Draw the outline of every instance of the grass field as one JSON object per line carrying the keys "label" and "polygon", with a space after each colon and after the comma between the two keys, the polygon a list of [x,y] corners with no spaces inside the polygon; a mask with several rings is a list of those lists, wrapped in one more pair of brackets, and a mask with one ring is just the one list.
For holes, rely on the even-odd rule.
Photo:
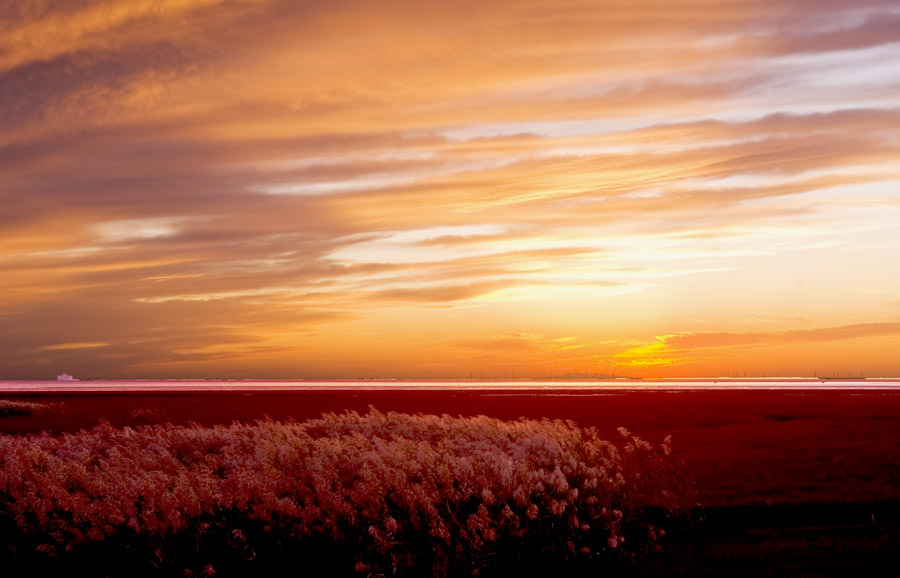
{"label": "grass field", "polygon": [[10,401],[51,404],[55,411],[13,412],[0,419],[2,433],[71,432],[94,426],[101,417],[116,426],[169,422],[209,425],[251,421],[267,416],[277,420],[316,418],[324,412],[350,410],[365,412],[371,404],[382,411],[471,416],[481,414],[509,420],[521,417],[567,419],[582,427],[596,427],[600,435],[613,440],[620,425],[656,445],[671,434],[676,458],[684,462],[683,474],[696,480],[692,521],[670,534],[664,551],[615,570],[620,573],[653,576],[802,576],[889,575],[881,569],[896,568],[900,559],[900,462],[895,443],[900,437],[900,396],[889,392],[840,391],[786,392],[769,391],[639,392],[605,395],[518,395],[501,392],[358,392],[231,395],[137,395],[8,397]]}

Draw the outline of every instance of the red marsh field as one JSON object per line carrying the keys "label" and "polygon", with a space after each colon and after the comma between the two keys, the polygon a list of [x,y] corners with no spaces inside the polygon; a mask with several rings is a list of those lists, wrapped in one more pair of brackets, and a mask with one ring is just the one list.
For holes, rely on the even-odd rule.
{"label": "red marsh field", "polygon": [[0,387],[0,399],[44,407],[36,411],[10,412],[0,419],[2,434],[72,433],[94,427],[104,419],[114,428],[159,424],[212,426],[265,419],[300,422],[334,412],[354,411],[365,415],[371,406],[382,412],[470,417],[482,415],[511,422],[520,418],[566,420],[579,428],[596,428],[600,439],[619,440],[619,426],[657,447],[670,435],[679,478],[691,483],[690,510],[662,543],[664,549],[615,568],[616,573],[639,575],[781,575],[840,576],[864,572],[871,575],[900,560],[900,459],[895,448],[900,435],[900,388],[893,382],[858,381],[841,383],[798,382],[704,383],[472,383],[341,382],[332,384],[216,382],[110,384],[106,382],[82,382],[29,391],[9,382]]}

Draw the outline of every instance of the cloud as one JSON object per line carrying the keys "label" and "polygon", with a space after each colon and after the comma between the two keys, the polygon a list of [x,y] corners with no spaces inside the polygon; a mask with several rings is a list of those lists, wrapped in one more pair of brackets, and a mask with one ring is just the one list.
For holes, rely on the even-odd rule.
{"label": "cloud", "polygon": [[894,335],[900,333],[900,322],[878,322],[872,323],[858,324],[808,330],[796,330],[780,334],[779,339],[787,342],[804,343],[823,341],[837,341],[886,335]]}
{"label": "cloud", "polygon": [[825,29],[817,31],[801,31],[797,34],[785,35],[772,35],[764,40],[768,49],[774,52],[784,54],[797,54],[854,50],[895,43],[897,39],[896,30],[900,22],[900,16],[890,5],[886,5],[880,10],[864,7],[859,11],[848,5],[846,10],[833,15],[831,23],[823,22]]}
{"label": "cloud", "polygon": [[373,299],[389,301],[415,302],[432,303],[437,304],[470,299],[484,295],[498,288],[498,284],[486,283],[474,285],[463,284],[459,285],[436,286],[416,288],[408,287],[378,291],[371,295]]}
{"label": "cloud", "polygon": [[811,343],[827,341],[837,341],[886,335],[900,334],[900,322],[877,322],[811,329],[804,329],[776,332],[734,332],[707,332],[672,335],[661,338],[667,347],[682,350],[713,348],[750,346],[797,343]]}
{"label": "cloud", "polygon": [[[286,357],[301,349],[293,340],[344,318],[345,313],[316,304],[274,300],[262,308],[251,299],[202,302],[129,303],[122,300],[115,287],[68,292],[65,300],[47,300],[0,314],[0,362],[12,378],[43,375],[64,366],[70,373],[90,377],[131,377],[142,374],[154,377],[175,377],[185,374],[183,364],[194,364],[191,375],[202,376],[204,371],[216,371],[215,375],[246,374],[248,365],[255,358]],[[59,332],[77,330],[83,342],[59,343]],[[252,374],[263,375],[268,371],[258,367]]]}
{"label": "cloud", "polygon": [[744,350],[756,348],[850,340],[892,335],[900,335],[900,322],[875,322],[822,328],[764,332],[698,332],[663,335],[655,337],[654,341],[634,346],[617,353],[614,357],[626,366],[651,367],[664,367],[688,364],[695,364],[725,357],[732,357]]}
{"label": "cloud", "polygon": [[497,334],[475,335],[451,342],[451,346],[486,353],[490,355],[498,353],[511,354],[523,353],[528,354],[533,354],[555,352],[578,349],[584,346],[576,342],[577,338],[571,336],[553,338],[542,334],[526,333],[495,333]]}
{"label": "cloud", "polygon": [[61,343],[45,346],[41,348],[44,351],[76,350],[100,348],[109,346],[111,344],[104,342],[70,342],[66,343]]}
{"label": "cloud", "polygon": [[[899,14],[891,1],[802,2],[710,3],[679,0],[660,9],[624,2],[422,2],[391,0],[379,3],[261,0],[253,2],[81,0],[63,3],[7,3],[0,29],[0,273],[0,334],[17,368],[79,354],[123,376],[151,371],[154,360],[179,368],[272,354],[279,367],[292,367],[292,352],[315,348],[338,367],[341,341],[291,339],[321,326],[329,336],[367,329],[390,334],[384,318],[415,318],[437,334],[460,332],[446,312],[469,303],[500,326],[490,330],[467,318],[467,331],[476,335],[542,335],[538,314],[577,302],[589,312],[617,316],[617,327],[631,327],[661,303],[679,309],[679,278],[697,279],[695,289],[722,303],[720,288],[731,275],[747,283],[791,268],[791,255],[802,250],[856,272],[860,283],[881,296],[900,280],[876,263],[892,261],[891,234],[896,232],[900,105],[897,81],[883,70],[900,54],[890,34]],[[672,350],[754,347],[786,341],[826,342],[827,331],[790,334],[716,332],[673,335],[635,355],[666,357]],[[56,325],[81,326],[94,316],[102,321],[82,342],[111,344],[82,351],[60,349]],[[831,288],[843,318],[866,302],[855,290]],[[821,318],[819,311],[793,312],[770,306],[784,317]],[[591,331],[572,326],[560,333],[599,340]],[[485,349],[525,338],[482,339]],[[190,323],[168,342],[158,336]],[[750,315],[735,304],[730,317]]]}

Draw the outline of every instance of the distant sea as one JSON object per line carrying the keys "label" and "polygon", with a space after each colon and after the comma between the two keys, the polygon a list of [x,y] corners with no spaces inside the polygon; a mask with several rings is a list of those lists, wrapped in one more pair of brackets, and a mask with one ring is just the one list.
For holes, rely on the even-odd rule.
{"label": "distant sea", "polygon": [[877,390],[885,391],[900,390],[900,378],[836,379],[804,378],[778,379],[742,379],[721,378],[717,379],[683,379],[649,380],[620,379],[612,380],[343,380],[156,380],[0,381],[0,394],[134,393],[138,394],[193,393],[205,394],[232,393],[347,392],[352,391],[439,392],[458,391],[481,392],[504,392],[512,394],[605,394],[621,392],[688,392],[732,390],[806,391]]}

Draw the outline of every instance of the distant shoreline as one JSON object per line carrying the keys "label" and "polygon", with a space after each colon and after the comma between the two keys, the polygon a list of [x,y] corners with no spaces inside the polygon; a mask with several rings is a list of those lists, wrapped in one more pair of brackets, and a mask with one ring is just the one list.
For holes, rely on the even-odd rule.
{"label": "distant shoreline", "polygon": [[431,391],[505,392],[526,394],[547,393],[576,393],[632,391],[747,391],[762,390],[785,391],[887,391],[900,390],[900,378],[709,378],[681,379],[553,380],[409,380],[387,379],[293,380],[214,380],[200,379],[178,380],[134,380],[28,381],[0,380],[0,395],[9,395],[133,393],[216,393],[313,392],[390,391],[426,392]]}

